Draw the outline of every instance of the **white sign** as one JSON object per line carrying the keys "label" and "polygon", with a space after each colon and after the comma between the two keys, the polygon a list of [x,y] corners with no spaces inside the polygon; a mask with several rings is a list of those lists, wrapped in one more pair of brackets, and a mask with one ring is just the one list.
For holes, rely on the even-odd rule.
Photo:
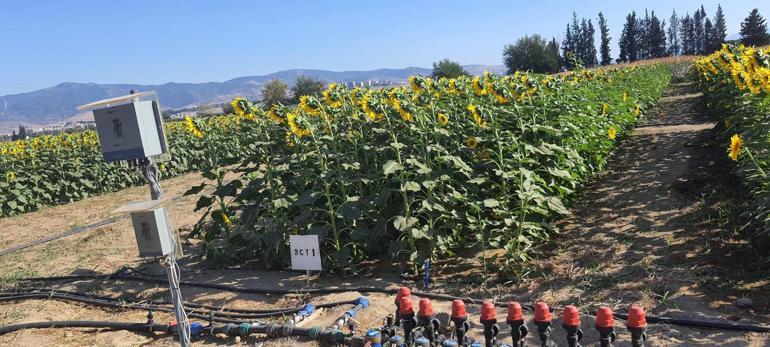
{"label": "white sign", "polygon": [[290,235],[291,266],[293,270],[310,270],[321,271],[322,269],[320,250],[318,235]]}

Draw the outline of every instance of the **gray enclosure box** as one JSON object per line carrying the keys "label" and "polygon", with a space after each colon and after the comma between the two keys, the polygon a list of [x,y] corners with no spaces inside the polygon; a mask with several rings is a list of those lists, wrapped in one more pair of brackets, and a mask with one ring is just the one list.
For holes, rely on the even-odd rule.
{"label": "gray enclosure box", "polygon": [[161,155],[168,152],[162,118],[156,95],[152,91],[94,102],[88,105],[80,106],[80,110],[92,110],[104,159],[109,162],[147,158]]}
{"label": "gray enclosure box", "polygon": [[168,214],[167,209],[163,206],[164,200],[152,200],[134,203],[122,207],[115,211],[115,213],[130,213],[140,257],[155,257],[164,256],[174,251],[176,245],[174,240],[173,231]]}
{"label": "gray enclosure box", "polygon": [[167,255],[174,251],[174,245],[169,217],[164,206],[151,211],[137,212],[130,213],[134,229],[140,257],[157,257]]}

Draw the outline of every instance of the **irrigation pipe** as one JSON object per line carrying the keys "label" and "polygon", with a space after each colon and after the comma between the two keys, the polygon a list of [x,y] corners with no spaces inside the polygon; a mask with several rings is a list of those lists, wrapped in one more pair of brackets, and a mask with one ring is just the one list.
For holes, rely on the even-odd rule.
{"label": "irrigation pipe", "polygon": [[[0,289],[0,297],[27,294],[43,294],[47,295],[54,294],[65,294],[75,296],[108,301],[136,304],[167,305],[172,305],[172,303],[161,300],[141,301],[134,301],[109,297],[87,294],[71,291],[49,288],[22,288],[24,289],[4,290]],[[256,314],[265,313],[288,312],[290,313],[297,312],[305,308],[305,306],[290,308],[262,309],[257,309],[243,308],[201,304],[188,302],[182,302],[186,308],[211,310],[216,312],[233,313]],[[355,299],[346,301],[341,301],[317,304],[313,305],[317,308],[328,308],[357,303]]]}
{"label": "irrigation pipe", "polygon": [[[378,287],[332,287],[289,290],[290,289],[271,289],[249,288],[218,284],[187,281],[180,281],[182,286],[212,289],[233,292],[254,294],[271,295],[312,294],[314,295],[349,292],[372,293],[380,293],[392,295],[397,294],[397,289],[390,289]],[[766,326],[690,319],[666,317],[647,316],[647,322],[654,323],[662,323],[692,327],[751,332],[770,332],[770,326]],[[88,279],[118,281],[122,280],[166,284],[166,280],[145,276],[131,275],[127,274],[129,269],[122,268],[112,274],[76,275],[65,276],[28,278],[18,280],[25,282],[48,282],[63,281],[68,282]],[[484,300],[440,294],[428,293],[413,291],[412,295],[438,300],[445,300],[449,301],[458,299],[472,303],[479,303]],[[626,320],[628,315],[615,313],[616,318]],[[495,302],[496,307],[507,307],[507,303]],[[523,308],[532,311],[532,306],[523,304]],[[551,308],[556,311],[559,308]]]}
{"label": "irrigation pipe", "polygon": [[[324,329],[317,327],[307,328],[297,327],[290,324],[252,323],[244,323],[238,324],[230,323],[225,325],[213,326],[214,325],[204,326],[197,324],[192,335],[196,337],[209,335],[224,334],[230,336],[247,336],[253,334],[263,334],[271,338],[295,336],[307,337],[331,345],[339,345],[364,346],[363,338],[354,336],[347,336],[338,330]],[[152,322],[140,323],[101,321],[73,321],[50,321],[15,324],[0,327],[0,335],[26,329],[65,328],[89,328],[119,330],[124,330],[147,333],[160,332],[170,333],[176,331],[176,325],[157,324]]]}
{"label": "irrigation pipe", "polygon": [[[171,304],[164,305],[130,302],[122,302],[115,300],[107,300],[69,294],[55,293],[43,293],[39,292],[29,293],[22,292],[9,295],[0,295],[0,302],[20,301],[24,300],[47,299],[58,300],[72,302],[78,302],[95,306],[122,309],[132,309],[165,312],[174,312],[173,307],[167,306]],[[189,307],[184,308],[190,312],[189,316],[201,319],[224,323],[237,323],[252,322],[261,318],[282,317],[301,312],[306,306],[298,308],[280,308],[270,312],[252,313],[243,313],[227,311],[211,310]],[[356,300],[335,302],[320,304],[314,307],[333,307],[351,304],[356,304]]]}
{"label": "irrigation pipe", "polygon": [[95,328],[100,329],[123,330],[142,332],[154,332],[158,331],[167,332],[171,329],[165,325],[149,323],[132,323],[122,322],[100,321],[80,321],[74,320],[72,321],[58,321],[34,322],[8,325],[0,327],[0,335],[20,330],[29,329],[58,328]]}

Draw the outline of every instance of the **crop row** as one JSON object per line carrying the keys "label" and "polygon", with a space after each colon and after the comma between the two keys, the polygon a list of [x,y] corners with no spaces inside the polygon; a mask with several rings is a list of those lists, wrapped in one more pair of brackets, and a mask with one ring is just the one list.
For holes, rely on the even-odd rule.
{"label": "crop row", "polygon": [[[604,167],[609,153],[665,88],[670,78],[670,70],[662,64],[609,70],[581,70],[576,73],[549,76],[521,73],[503,77],[490,75],[452,79],[410,78],[410,86],[383,90],[351,89],[333,84],[319,97],[302,97],[297,108],[275,107],[266,112],[240,97],[232,101],[236,114],[252,121],[251,133],[257,137],[254,154],[235,170],[242,178],[226,183],[224,169],[205,171],[204,176],[217,181],[215,194],[201,196],[198,205],[212,218],[202,229],[208,260],[230,264],[249,259],[261,259],[267,266],[284,266],[288,260],[288,237],[293,234],[319,234],[325,264],[334,268],[354,268],[359,263],[382,255],[408,265],[439,256],[451,256],[465,249],[504,248],[504,263],[509,265],[525,261],[532,249],[555,231],[551,221],[568,213],[567,207],[585,182]],[[189,193],[201,192],[205,183],[192,188]]]}
{"label": "crop row", "polygon": [[[96,132],[89,130],[83,132],[41,136],[26,140],[0,143],[0,217],[37,210],[46,206],[69,203],[87,197],[118,190],[144,183],[140,174],[124,164],[111,164],[103,161]],[[162,176],[168,177],[217,165],[240,162],[254,147],[246,133],[250,128],[244,125],[240,117],[221,116],[209,118],[167,123],[167,131],[173,159],[160,165]]]}
{"label": "crop row", "polygon": [[770,49],[729,45],[725,45],[722,49],[695,62],[700,84],[708,101],[708,105],[712,114],[718,121],[718,135],[725,144],[729,143],[728,154],[736,164],[734,171],[747,191],[746,200],[748,205],[742,215],[748,222],[743,228],[753,234],[767,240],[770,235],[770,152]]}

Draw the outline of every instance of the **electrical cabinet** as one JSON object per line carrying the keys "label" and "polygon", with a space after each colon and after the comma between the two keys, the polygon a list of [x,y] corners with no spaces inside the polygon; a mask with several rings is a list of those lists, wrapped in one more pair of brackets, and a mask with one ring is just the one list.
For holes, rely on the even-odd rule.
{"label": "electrical cabinet", "polygon": [[174,241],[173,231],[166,207],[162,206],[163,200],[151,200],[147,201],[134,203],[124,206],[115,211],[117,213],[130,213],[140,258],[141,257],[157,257],[167,255],[174,251],[176,243]]}
{"label": "electrical cabinet", "polygon": [[158,156],[168,152],[162,118],[157,97],[154,92],[143,92],[99,101],[79,107],[79,110],[92,110],[104,159],[109,162],[147,158]]}

